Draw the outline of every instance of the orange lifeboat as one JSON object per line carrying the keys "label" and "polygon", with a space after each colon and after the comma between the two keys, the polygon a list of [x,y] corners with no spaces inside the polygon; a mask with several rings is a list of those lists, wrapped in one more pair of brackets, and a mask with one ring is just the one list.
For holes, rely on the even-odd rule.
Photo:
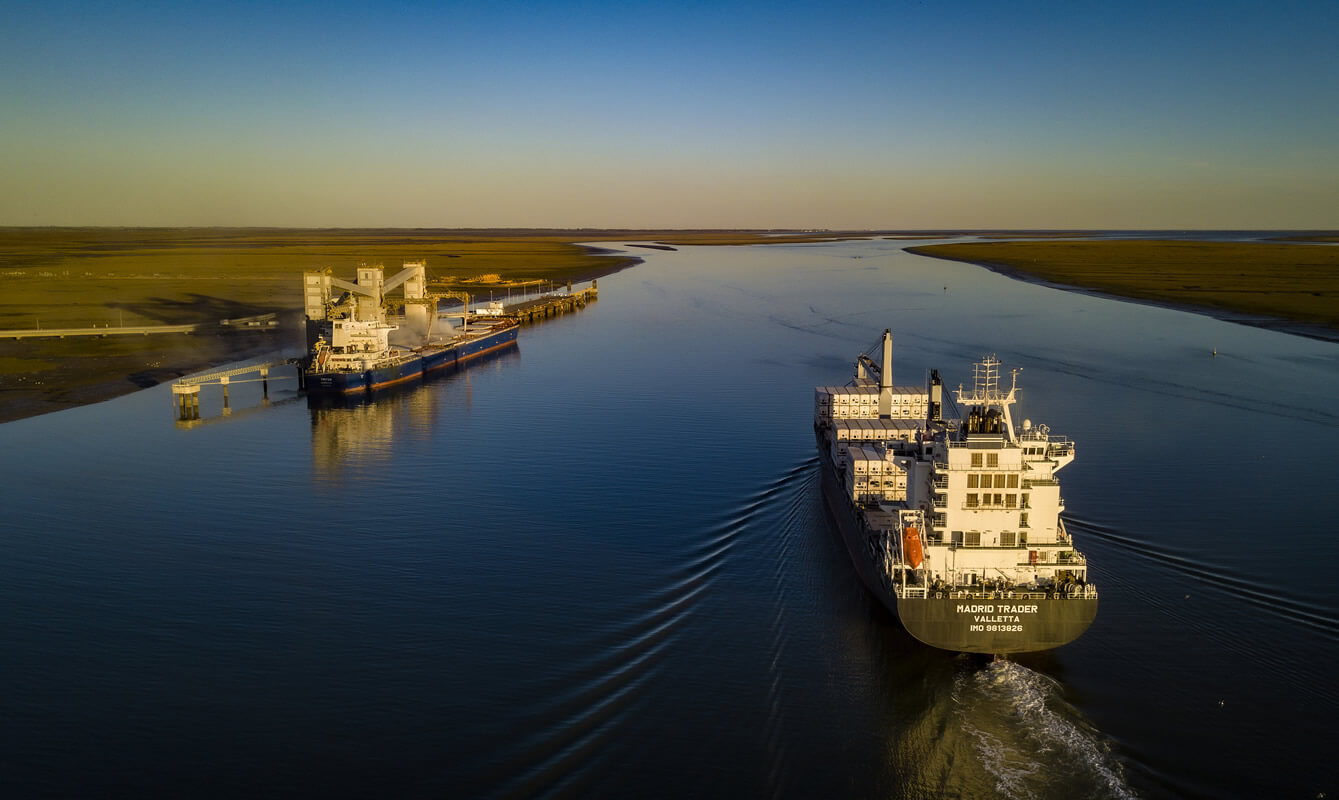
{"label": "orange lifeboat", "polygon": [[914,569],[918,568],[922,562],[923,556],[919,530],[914,527],[908,526],[903,529],[903,551],[904,561]]}

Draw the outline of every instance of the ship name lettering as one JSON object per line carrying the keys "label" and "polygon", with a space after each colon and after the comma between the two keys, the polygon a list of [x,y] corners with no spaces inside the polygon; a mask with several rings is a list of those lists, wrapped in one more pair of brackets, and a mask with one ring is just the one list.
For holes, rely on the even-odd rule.
{"label": "ship name lettering", "polygon": [[955,611],[959,614],[992,614],[996,613],[1015,614],[1034,614],[1038,612],[1038,606],[1034,604],[1006,604],[997,605],[993,604],[956,604]]}
{"label": "ship name lettering", "polygon": [[979,624],[986,623],[1017,623],[1021,622],[1021,618],[1016,615],[1004,614],[1006,615],[999,615],[989,616],[977,615],[973,617],[974,622]]}

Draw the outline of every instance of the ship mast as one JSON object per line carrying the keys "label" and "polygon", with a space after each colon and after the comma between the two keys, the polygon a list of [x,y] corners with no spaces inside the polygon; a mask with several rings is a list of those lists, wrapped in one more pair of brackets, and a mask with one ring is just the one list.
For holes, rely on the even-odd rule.
{"label": "ship mast", "polygon": [[997,408],[1003,417],[1002,433],[1008,442],[1017,443],[1012,420],[1010,406],[1016,402],[1016,385],[1018,369],[1011,370],[1012,383],[1008,391],[1004,392],[1000,387],[1000,362],[993,353],[974,365],[974,386],[970,393],[964,390],[960,384],[955,393],[957,402],[965,406],[986,409]]}

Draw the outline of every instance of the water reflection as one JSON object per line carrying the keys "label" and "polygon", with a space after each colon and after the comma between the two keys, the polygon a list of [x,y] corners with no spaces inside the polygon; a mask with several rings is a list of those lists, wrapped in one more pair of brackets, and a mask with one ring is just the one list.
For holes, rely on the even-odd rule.
{"label": "water reflection", "polygon": [[[564,794],[593,796],[1124,797],[1132,786],[1151,796],[1335,796],[1327,730],[1339,706],[1330,668],[1339,644],[1339,598],[1326,565],[1339,557],[1331,522],[1339,353],[1334,345],[1010,281],[980,268],[905,255],[894,242],[657,252],[600,287],[619,301],[523,331],[518,350],[405,390],[343,403],[274,402],[265,411],[260,386],[232,386],[232,424],[181,432],[166,424],[171,387],[0,426],[0,484],[7,488],[0,614],[0,714],[17,722],[0,734],[11,795],[87,796],[91,786],[136,785],[139,794],[186,795],[208,774],[216,794],[243,794],[260,782],[291,794],[449,796]],[[896,372],[912,382],[931,366],[953,375],[989,349],[1027,368],[1028,410],[1076,439],[1082,456],[1065,489],[1073,526],[1107,591],[1094,629],[1064,649],[996,666],[917,645],[866,592],[822,509],[810,425],[812,390],[846,371],[850,354],[891,324],[898,339]],[[216,387],[202,399],[202,414],[222,416]]]}
{"label": "water reflection", "polygon": [[[519,360],[519,351],[514,347],[479,357],[464,366],[432,375],[425,381],[372,394],[360,393],[341,397],[309,395],[307,401],[310,414],[313,475],[323,482],[345,483],[371,470],[390,466],[395,446],[435,439],[441,416],[472,404],[471,371],[477,371],[490,364],[499,365]],[[443,393],[451,384],[464,390],[452,397],[448,408],[443,402]]]}

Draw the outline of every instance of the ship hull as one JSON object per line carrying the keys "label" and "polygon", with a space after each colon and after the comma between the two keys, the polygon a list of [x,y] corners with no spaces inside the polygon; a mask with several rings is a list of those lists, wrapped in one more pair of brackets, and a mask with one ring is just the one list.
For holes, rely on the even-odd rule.
{"label": "ship hull", "polygon": [[1088,629],[1097,614],[1097,598],[1061,598],[1029,596],[1022,593],[999,592],[984,596],[979,592],[929,592],[927,597],[898,597],[881,575],[881,566],[872,555],[868,543],[870,533],[854,504],[844,496],[841,475],[829,457],[826,443],[819,439],[824,502],[844,542],[845,548],[863,584],[899,621],[912,636],[926,645],[952,651],[1002,655],[1053,649],[1074,640]]}
{"label": "ship hull", "polygon": [[361,371],[310,372],[305,376],[308,395],[321,396],[341,396],[378,391],[420,379],[436,371],[458,367],[470,361],[515,345],[519,326],[511,325],[484,335],[445,347],[426,347],[410,357],[402,358]]}

